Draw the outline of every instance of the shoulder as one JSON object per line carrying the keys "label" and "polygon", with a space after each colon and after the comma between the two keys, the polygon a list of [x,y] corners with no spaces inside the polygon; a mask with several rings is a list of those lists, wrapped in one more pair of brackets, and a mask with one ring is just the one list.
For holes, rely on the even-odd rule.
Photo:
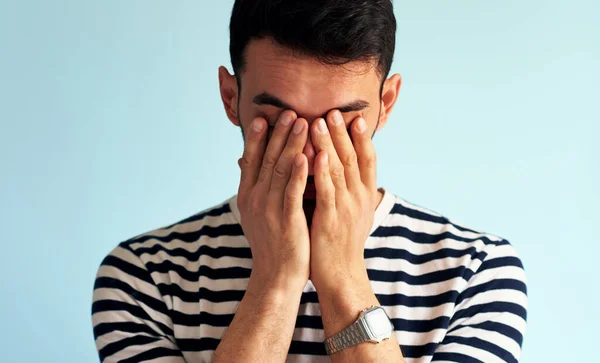
{"label": "shoulder", "polygon": [[[230,205],[230,198],[224,202],[201,211],[191,216],[172,224],[138,235],[120,243],[120,246],[128,249],[141,258],[145,260],[161,251],[169,254],[180,255],[185,251],[191,251],[198,247],[206,239],[214,238],[225,235],[235,235],[238,231],[238,227],[232,212]],[[163,253],[163,257],[168,256]]]}
{"label": "shoulder", "polygon": [[465,282],[473,279],[476,274],[490,275],[500,271],[504,274],[508,273],[515,279],[525,282],[525,276],[522,262],[515,248],[506,238],[463,225],[450,218],[425,207],[410,202],[395,195],[395,203],[387,219],[375,233],[375,237],[390,237],[395,240],[394,244],[409,251],[415,263],[434,260],[439,268],[454,268],[460,271]]}
{"label": "shoulder", "polygon": [[100,266],[100,272],[104,269],[109,268],[124,280],[134,277],[138,279],[153,280],[155,284],[171,282],[173,276],[193,279],[192,273],[195,273],[200,256],[208,248],[216,247],[214,241],[223,236],[231,236],[242,235],[241,228],[232,213],[231,201],[235,199],[231,198],[217,205],[203,210],[193,215],[169,225],[146,232],[121,242],[107,254]]}

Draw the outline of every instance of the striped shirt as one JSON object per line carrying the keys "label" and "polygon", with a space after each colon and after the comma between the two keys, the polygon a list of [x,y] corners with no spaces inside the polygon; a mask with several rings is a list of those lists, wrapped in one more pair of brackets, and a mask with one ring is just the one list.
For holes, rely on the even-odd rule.
{"label": "striped shirt", "polygon": [[[526,323],[527,292],[523,266],[513,247],[504,239],[464,227],[436,213],[408,202],[381,188],[385,195],[375,212],[374,224],[365,245],[364,257],[371,286],[378,300],[392,320],[397,340],[407,362],[517,362],[520,355]],[[223,334],[231,322],[247,287],[252,267],[251,250],[241,228],[237,199],[236,195],[221,204],[176,223],[121,242],[102,262],[97,273],[93,294],[92,321],[96,345],[102,362],[139,362],[144,361],[178,363],[210,362]],[[303,291],[287,362],[330,362],[323,344],[325,338],[316,289],[309,279]]]}

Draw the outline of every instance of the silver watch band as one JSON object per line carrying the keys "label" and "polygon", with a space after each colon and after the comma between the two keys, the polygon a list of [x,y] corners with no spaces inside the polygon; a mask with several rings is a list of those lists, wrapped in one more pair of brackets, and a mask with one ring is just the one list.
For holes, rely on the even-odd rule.
{"label": "silver watch band", "polygon": [[356,322],[349,326],[341,332],[325,340],[325,346],[327,354],[329,355],[346,348],[363,342],[368,340],[368,336],[362,328],[360,321],[356,321]]}

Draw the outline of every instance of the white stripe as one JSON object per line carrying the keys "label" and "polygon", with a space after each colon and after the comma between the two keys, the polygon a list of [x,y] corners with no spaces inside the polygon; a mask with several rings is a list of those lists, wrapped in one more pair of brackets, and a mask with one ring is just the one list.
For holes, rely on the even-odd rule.
{"label": "white stripe", "polygon": [[474,328],[467,326],[463,326],[452,332],[448,334],[448,336],[473,337],[481,339],[487,341],[496,345],[510,352],[513,356],[518,357],[520,351],[520,347],[518,343],[514,340],[500,333],[486,330],[482,329]]}
{"label": "white stripe", "polygon": [[420,233],[426,233],[432,235],[437,235],[448,232],[459,237],[471,239],[477,239],[485,237],[493,241],[501,241],[502,238],[486,233],[479,233],[468,231],[464,231],[457,228],[452,223],[440,223],[418,219],[402,214],[391,214],[382,224],[382,226],[392,227],[397,226],[405,227],[413,232]]}
{"label": "white stripe", "polygon": [[436,351],[436,353],[446,352],[449,353],[460,353],[468,356],[474,358],[478,359],[486,363],[491,363],[500,362],[505,363],[500,358],[493,354],[484,350],[470,346],[457,343],[449,343],[451,344],[440,345]]}
{"label": "white stripe", "polygon": [[457,326],[466,325],[475,325],[487,322],[494,322],[503,324],[514,328],[523,334],[526,329],[526,321],[521,317],[517,315],[513,314],[499,314],[495,312],[491,312],[489,313],[479,313],[472,317],[461,318],[454,321],[454,323],[448,328],[451,329]]}
{"label": "white stripe", "polygon": [[486,247],[485,242],[480,239],[470,242],[464,242],[449,238],[445,238],[435,243],[419,243],[402,236],[398,236],[378,237],[370,236],[365,247],[369,249],[378,248],[402,249],[407,251],[414,255],[423,255],[439,251],[443,249],[450,249],[462,251],[465,251],[469,248],[474,247],[478,253],[480,252]]}

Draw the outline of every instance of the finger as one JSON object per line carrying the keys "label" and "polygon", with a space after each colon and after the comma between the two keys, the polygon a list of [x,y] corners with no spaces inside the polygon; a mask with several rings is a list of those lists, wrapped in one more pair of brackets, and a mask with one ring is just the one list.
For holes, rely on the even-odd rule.
{"label": "finger", "polygon": [[332,142],[340,161],[344,168],[345,182],[349,190],[362,185],[357,160],[357,155],[350,136],[342,115],[339,110],[334,110],[328,114],[328,126]]}
{"label": "finger", "polygon": [[290,178],[285,190],[285,197],[283,203],[283,214],[286,216],[291,216],[297,213],[302,213],[303,209],[303,196],[306,186],[308,175],[308,162],[306,156],[299,152],[294,158],[294,160]]}
{"label": "finger", "polygon": [[239,190],[240,193],[249,191],[255,186],[259,173],[261,163],[265,149],[267,136],[267,121],[263,118],[259,117],[259,118],[254,119],[245,135],[245,145],[242,158],[237,162],[241,170],[241,174]]}
{"label": "finger", "polygon": [[363,183],[369,190],[377,190],[376,179],[376,152],[365,121],[362,116],[354,121],[351,127],[352,136],[357,156],[358,164],[360,172],[360,176]]}
{"label": "finger", "polygon": [[308,136],[308,130],[307,123],[305,119],[300,118],[296,120],[288,137],[287,143],[273,170],[270,191],[270,197],[279,202],[282,209],[283,207],[283,202],[285,190],[290,178],[290,176],[296,155],[302,152],[306,144]]}
{"label": "finger", "polygon": [[344,190],[347,188],[344,172],[344,168],[339,158],[334,146],[328,129],[325,121],[322,117],[314,121],[313,123],[311,139],[316,153],[324,151],[328,154],[330,177],[335,187]]}
{"label": "finger", "polygon": [[294,120],[296,119],[296,113],[290,110],[282,112],[274,129],[265,151],[262,161],[258,178],[257,185],[265,194],[269,191],[274,167],[280,157],[288,138],[289,133]]}
{"label": "finger", "polygon": [[336,191],[330,173],[329,156],[327,152],[321,151],[315,158],[314,175],[316,194],[316,208],[325,210],[326,211],[335,211],[336,207]]}

